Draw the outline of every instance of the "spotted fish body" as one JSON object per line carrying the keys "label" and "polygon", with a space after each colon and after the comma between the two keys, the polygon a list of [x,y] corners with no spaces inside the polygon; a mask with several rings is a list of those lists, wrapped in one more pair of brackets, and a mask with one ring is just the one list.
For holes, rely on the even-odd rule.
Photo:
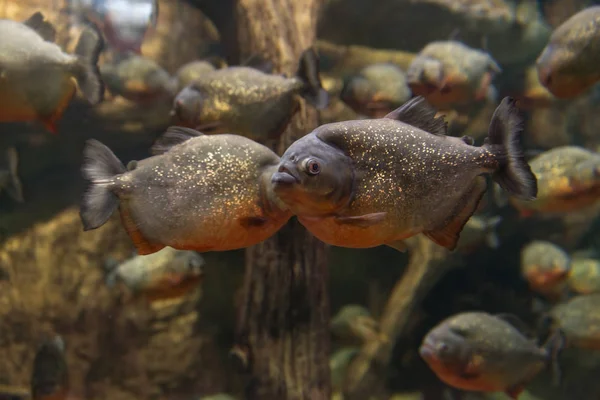
{"label": "spotted fish body", "polygon": [[550,38],[548,43],[537,59],[536,66],[540,83],[544,86],[555,96],[561,98],[572,98],[578,96],[591,87],[600,80],[600,72],[598,68],[600,61],[600,36],[598,29],[600,22],[600,6],[592,6],[582,10],[572,16],[555,29]]}
{"label": "spotted fish body", "polygon": [[101,36],[94,30],[88,27],[83,31],[78,43],[75,55],[64,53],[58,45],[46,40],[54,38],[54,28],[45,20],[39,11],[23,23],[9,20],[0,20],[0,36],[7,39],[0,42],[0,122],[41,121],[49,131],[56,133],[56,124],[73,97],[78,86],[91,105],[101,101],[103,88],[96,65],[102,46]]}
{"label": "spotted fish body", "polygon": [[216,70],[193,82],[187,89],[195,92],[202,100],[195,123],[199,125],[223,122],[223,130],[237,133],[253,139],[259,139],[264,135],[271,132],[278,132],[285,128],[297,102],[295,97],[303,84],[299,79],[266,74],[250,67],[231,67],[226,69]]}
{"label": "spotted fish body", "polygon": [[327,92],[322,87],[318,72],[318,58],[311,48],[303,53],[297,75],[289,78],[281,75],[269,74],[254,68],[241,66],[225,68],[212,71],[201,77],[185,88],[176,96],[172,113],[176,117],[181,125],[192,127],[211,127],[211,133],[233,132],[258,141],[273,139],[283,132],[294,114],[300,106],[299,97],[304,97],[318,108],[324,108],[328,102]]}
{"label": "spotted fish body", "polygon": [[442,119],[434,118],[435,112],[420,96],[409,101],[386,117],[380,119],[348,121],[323,125],[291,145],[282,157],[278,173],[273,176],[274,191],[298,218],[301,223],[319,239],[330,244],[343,247],[364,248],[386,244],[399,249],[404,248],[402,240],[422,232],[439,245],[454,250],[461,230],[475,210],[486,188],[485,180],[480,174],[491,173],[502,186],[524,198],[535,198],[536,182],[515,141],[519,133],[519,117],[511,99],[505,99],[496,111],[492,119],[488,144],[481,147],[471,146],[469,140],[444,135],[446,126]]}
{"label": "spotted fish body", "polygon": [[169,246],[179,250],[220,251],[247,247],[258,243],[272,235],[284,225],[291,215],[272,193],[269,180],[279,161],[279,157],[268,148],[241,136],[227,134],[219,135],[204,135],[191,129],[171,127],[153,148],[155,156],[129,165],[128,172],[107,147],[96,141],[89,141],[85,150],[84,175],[91,183],[82,203],[81,214],[85,230],[94,229],[104,224],[119,206],[123,223],[140,254],[150,254]]}

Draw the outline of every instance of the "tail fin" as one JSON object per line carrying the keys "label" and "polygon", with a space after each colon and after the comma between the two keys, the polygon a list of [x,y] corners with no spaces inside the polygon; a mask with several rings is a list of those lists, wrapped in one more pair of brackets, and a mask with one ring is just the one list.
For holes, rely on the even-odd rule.
{"label": "tail fin", "polygon": [[492,177],[501,187],[517,197],[526,200],[534,200],[537,195],[537,180],[526,160],[519,142],[522,131],[522,118],[515,104],[515,100],[509,97],[505,97],[495,111],[492,117],[487,137],[484,146],[497,157],[499,165]]}
{"label": "tail fin", "polygon": [[304,89],[301,95],[305,98],[318,109],[322,109],[328,106],[329,100],[329,94],[322,86],[319,74],[319,59],[315,49],[311,47],[304,51],[301,56],[297,73],[296,76],[304,82]]}
{"label": "tail fin", "polygon": [[119,199],[112,191],[112,183],[115,176],[125,172],[126,168],[108,147],[96,140],[91,139],[86,142],[84,150],[84,159],[82,169],[83,177],[90,182],[89,186],[83,197],[80,214],[84,227],[84,231],[95,229],[105,224],[118,206]]}
{"label": "tail fin", "polygon": [[7,148],[7,157],[9,176],[9,181],[6,189],[9,195],[16,201],[20,203],[24,201],[22,189],[22,185],[17,171],[18,167],[18,153],[14,147]]}
{"label": "tail fin", "polygon": [[100,54],[105,46],[101,32],[92,24],[88,24],[82,32],[76,47],[75,53],[78,58],[77,64],[75,69],[76,77],[80,90],[89,103],[93,105],[100,103],[103,99],[104,91],[104,86],[97,63]]}

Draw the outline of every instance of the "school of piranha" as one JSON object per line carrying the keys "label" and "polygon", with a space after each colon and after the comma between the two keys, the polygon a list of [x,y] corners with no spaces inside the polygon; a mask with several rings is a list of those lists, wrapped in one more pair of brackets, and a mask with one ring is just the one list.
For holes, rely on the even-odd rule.
{"label": "school of piranha", "polygon": [[[151,302],[181,297],[205,281],[203,252],[246,249],[270,238],[294,217],[316,238],[331,246],[361,250],[384,245],[403,253],[410,250],[405,241],[419,234],[448,251],[469,254],[482,247],[497,249],[502,245],[498,232],[509,217],[534,227],[536,219],[559,218],[582,212],[595,219],[600,201],[600,156],[593,110],[577,109],[571,115],[568,106],[584,99],[589,104],[600,99],[600,7],[586,2],[564,12],[564,1],[520,2],[516,7],[504,7],[511,2],[457,1],[453,13],[473,23],[415,49],[378,50],[361,45],[316,43],[300,53],[295,76],[278,75],[261,57],[233,66],[216,54],[185,64],[172,74],[141,52],[141,42],[157,28],[158,1],[70,1],[65,11],[83,28],[72,52],[55,45],[56,28],[40,10],[24,20],[0,19],[0,49],[0,122],[25,122],[58,136],[64,112],[73,101],[87,102],[92,108],[117,96],[141,106],[168,101],[172,123],[150,148],[150,158],[122,161],[98,138],[84,142],[81,171],[87,186],[80,200],[80,216],[84,231],[95,230],[118,214],[136,252],[126,261],[107,259],[103,271],[106,287],[125,286],[134,300]],[[547,373],[549,386],[558,393],[567,372],[560,357],[571,348],[591,353],[600,351],[600,251],[597,243],[564,247],[560,239],[532,240],[521,244],[520,272],[543,315],[534,333],[516,315],[469,310],[442,319],[423,336],[417,353],[453,399],[554,399],[530,392],[530,383]],[[332,386],[339,399],[345,370],[364,342],[395,340],[380,332],[376,318],[363,305],[349,304],[335,313],[330,324],[335,350],[331,357]],[[38,400],[69,399],[69,369],[64,354],[66,341],[59,335],[42,339],[31,369],[31,389],[20,397],[0,385],[0,399],[28,397]],[[320,126],[294,141],[281,155],[271,150],[297,113],[307,106],[320,110]],[[6,148],[0,173],[0,186],[16,203],[25,203],[15,147]],[[534,18],[549,31],[541,48],[523,58],[519,40],[509,43],[514,28],[524,32]],[[600,385],[594,383],[571,393],[573,399],[600,400]],[[478,47],[467,39],[471,29],[488,38]],[[564,131],[575,125],[582,138],[564,140]],[[439,9],[450,6],[443,0],[419,0]],[[202,399],[234,399],[225,393]],[[502,48],[497,40],[504,35],[507,42]],[[521,84],[506,83],[518,75]],[[351,5],[359,0],[330,2]],[[553,19],[558,8],[566,15]],[[0,281],[11,279],[0,270]]]}

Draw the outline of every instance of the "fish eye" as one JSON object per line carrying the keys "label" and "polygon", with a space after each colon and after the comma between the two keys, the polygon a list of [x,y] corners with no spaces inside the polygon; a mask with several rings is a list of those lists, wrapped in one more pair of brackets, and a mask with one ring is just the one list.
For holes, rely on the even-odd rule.
{"label": "fish eye", "polygon": [[307,159],[305,162],[305,168],[308,174],[313,175],[318,175],[321,171],[321,167],[319,163],[319,162],[314,159]]}
{"label": "fish eye", "polygon": [[449,346],[445,342],[441,342],[435,347],[437,347],[437,351],[441,354],[444,354],[448,352],[449,350]]}

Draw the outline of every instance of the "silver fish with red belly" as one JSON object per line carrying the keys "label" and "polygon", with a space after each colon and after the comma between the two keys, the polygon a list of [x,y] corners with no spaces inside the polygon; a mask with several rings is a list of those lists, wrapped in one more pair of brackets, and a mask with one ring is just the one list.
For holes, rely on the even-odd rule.
{"label": "silver fish with red belly", "polygon": [[482,147],[472,146],[472,139],[446,136],[447,126],[443,119],[435,117],[436,111],[419,95],[381,119],[347,121],[323,125],[292,144],[282,156],[278,171],[272,177],[273,190],[311,233],[324,242],[341,247],[364,248],[387,245],[402,251],[406,249],[403,239],[422,233],[439,245],[451,250],[455,248],[461,231],[477,207],[486,189],[484,174],[490,174],[505,190],[522,199],[535,199],[537,192],[537,181],[525,159],[519,141],[522,130],[522,119],[513,99],[504,98],[492,117],[486,142]]}
{"label": "silver fish with red belly", "polygon": [[168,246],[179,250],[220,251],[244,248],[259,243],[276,233],[292,215],[272,192],[270,180],[279,163],[279,157],[268,148],[242,136],[228,134],[206,135],[192,129],[172,127],[154,145],[152,151],[155,156],[136,162],[130,162],[126,168],[106,145],[90,139],[84,149],[83,175],[90,184],[83,198],[80,213],[85,230],[95,229],[105,224],[115,210],[119,208],[123,224],[141,256],[154,253]]}

